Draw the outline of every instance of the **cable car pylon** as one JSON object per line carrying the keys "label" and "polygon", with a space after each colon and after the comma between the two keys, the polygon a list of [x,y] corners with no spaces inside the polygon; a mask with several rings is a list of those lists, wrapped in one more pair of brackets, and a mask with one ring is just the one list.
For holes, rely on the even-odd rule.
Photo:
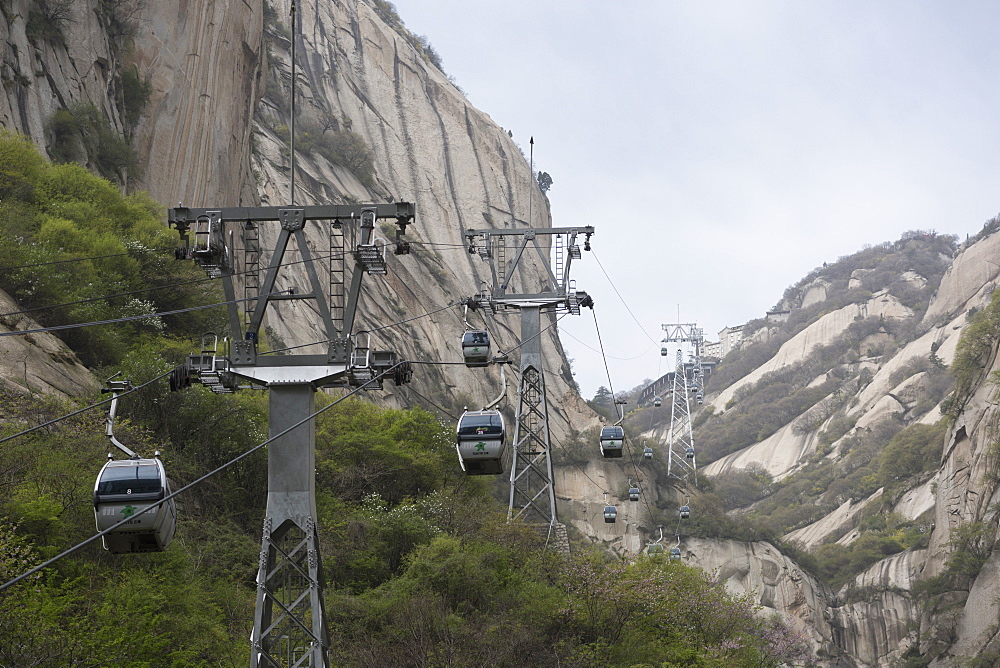
{"label": "cable car pylon", "polygon": [[[203,337],[202,350],[171,373],[171,389],[182,389],[196,380],[218,393],[231,392],[247,386],[269,389],[268,489],[257,580],[257,596],[251,643],[251,668],[285,666],[328,668],[330,644],[323,591],[324,581],[319,545],[315,481],[315,423],[308,418],[316,412],[314,394],[319,387],[351,387],[380,390],[385,376],[399,385],[410,381],[409,363],[398,361],[396,352],[372,349],[369,337],[353,330],[364,274],[386,274],[385,242],[375,236],[379,219],[395,219],[398,241],[415,214],[413,204],[400,202],[390,204],[168,209],[168,223],[178,230],[184,245],[176,250],[176,258],[194,260],[210,275],[221,280],[227,299],[231,350],[219,349],[219,338],[212,333]],[[266,311],[290,300],[305,301],[317,315],[326,339],[319,352],[267,356],[257,350]],[[260,252],[259,239],[264,229],[279,227],[263,282],[254,275],[244,279],[244,292],[253,294],[249,300],[236,300],[236,260],[238,246],[242,245],[245,266],[253,266]],[[330,265],[329,296],[325,292],[307,242],[307,230],[329,235],[332,257],[354,257],[348,284],[334,262]],[[283,256],[293,243],[299,249],[309,286],[308,290],[278,290],[277,283],[286,266]],[[241,318],[239,303],[250,304]],[[355,242],[347,248],[345,236]],[[296,277],[283,277],[294,284]]]}
{"label": "cable car pylon", "polygon": [[703,340],[703,330],[692,324],[678,324],[676,325],[662,325],[666,335],[662,343],[688,343],[694,346],[693,361],[685,364],[683,350],[677,349],[672,391],[671,421],[668,436],[667,472],[669,476],[679,479],[686,479],[689,474],[696,474],[697,468],[690,413],[690,393],[694,392],[699,404],[703,395],[701,376],[700,351]]}
{"label": "cable car pylon", "polygon": [[[567,313],[578,315],[582,306],[593,307],[593,301],[587,293],[575,290],[575,283],[569,279],[572,262],[582,256],[576,237],[585,235],[583,250],[590,250],[589,240],[595,228],[580,227],[466,230],[469,252],[480,257],[489,264],[491,280],[489,292],[484,291],[482,303],[494,311],[519,310],[521,318],[519,381],[517,393],[518,401],[513,438],[513,458],[510,473],[508,522],[521,521],[544,529],[549,540],[553,538],[568,552],[566,529],[558,520],[552,468],[551,445],[541,340],[542,314]],[[510,284],[528,246],[533,246],[547,272],[548,285],[537,293],[516,293]],[[552,237],[551,248],[539,245],[539,237]]]}

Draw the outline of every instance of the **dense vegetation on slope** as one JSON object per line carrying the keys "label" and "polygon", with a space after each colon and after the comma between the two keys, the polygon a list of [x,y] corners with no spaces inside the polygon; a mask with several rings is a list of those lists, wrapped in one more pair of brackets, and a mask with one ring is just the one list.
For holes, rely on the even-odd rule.
{"label": "dense vegetation on slope", "polygon": [[[732,597],[701,570],[657,557],[625,563],[599,553],[583,553],[569,559],[549,553],[535,531],[506,523],[485,479],[468,478],[459,471],[451,442],[453,430],[422,409],[386,410],[350,398],[317,417],[317,499],[334,657],[341,665],[398,666],[424,665],[679,666],[775,665],[800,654],[799,642],[778,622],[757,619],[748,597]],[[179,496],[177,533],[171,547],[161,554],[111,555],[93,542],[0,595],[0,665],[71,666],[235,666],[247,663],[266,484],[266,456],[260,451]],[[159,225],[156,208],[141,195],[122,197],[112,185],[72,165],[50,166],[22,139],[7,135],[0,139],[0,223],[3,233],[20,241],[7,255],[7,266],[35,265],[32,270],[8,269],[1,285],[31,307],[64,306],[32,312],[45,324],[67,324],[186,309],[222,300],[192,267],[172,260],[173,235]],[[5,581],[93,535],[92,483],[108,449],[102,408],[5,441],[0,449],[0,581]],[[122,398],[115,435],[142,455],[160,449],[176,490],[262,442],[267,432],[267,403],[264,393],[214,394],[201,386],[172,394],[163,380]],[[80,357],[139,384],[163,374],[195,347],[199,333],[220,322],[212,309],[62,331]],[[9,392],[1,396],[0,438],[98,401],[86,396],[77,403]],[[316,404],[327,407],[337,398],[321,393]]]}

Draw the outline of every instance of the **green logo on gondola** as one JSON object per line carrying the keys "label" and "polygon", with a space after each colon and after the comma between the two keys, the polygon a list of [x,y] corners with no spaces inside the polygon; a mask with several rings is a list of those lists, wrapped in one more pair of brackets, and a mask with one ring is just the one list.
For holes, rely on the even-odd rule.
{"label": "green logo on gondola", "polygon": [[131,517],[135,512],[136,508],[130,505],[126,505],[121,511],[121,512],[125,518]]}
{"label": "green logo on gondola", "polygon": [[478,452],[485,452],[485,446],[486,446],[485,442],[478,442],[475,447],[477,453]]}

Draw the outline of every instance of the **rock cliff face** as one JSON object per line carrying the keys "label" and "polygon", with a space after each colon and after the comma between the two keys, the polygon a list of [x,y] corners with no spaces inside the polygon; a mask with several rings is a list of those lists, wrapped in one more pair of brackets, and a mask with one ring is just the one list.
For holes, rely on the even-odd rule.
{"label": "rock cliff face", "polygon": [[[97,382],[72,351],[54,336],[45,332],[36,334],[0,337],[0,383],[5,389],[20,393],[38,393],[57,396],[81,396],[97,390]],[[5,293],[0,290],[0,314],[14,314],[0,316],[0,332],[33,329],[41,326],[25,315],[18,313],[20,307]]]}

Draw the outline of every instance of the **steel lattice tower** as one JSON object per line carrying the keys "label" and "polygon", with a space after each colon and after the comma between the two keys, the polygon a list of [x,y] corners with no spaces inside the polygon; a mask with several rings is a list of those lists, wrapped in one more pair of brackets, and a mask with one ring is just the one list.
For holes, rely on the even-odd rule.
{"label": "steel lattice tower", "polygon": [[700,358],[700,349],[703,342],[703,330],[692,324],[665,325],[661,326],[667,334],[662,343],[688,343],[694,346],[693,361],[687,365],[684,361],[684,351],[677,349],[672,394],[671,421],[668,436],[668,475],[681,479],[686,478],[689,473],[696,473],[696,456],[690,416],[690,395],[693,391],[698,398],[702,396],[703,388]]}
{"label": "steel lattice tower", "polygon": [[[196,380],[218,393],[228,393],[249,385],[269,389],[269,428],[267,501],[257,579],[256,607],[251,642],[250,668],[328,668],[330,646],[327,629],[322,564],[319,548],[315,482],[315,390],[320,387],[380,388],[386,374],[399,385],[410,380],[406,362],[398,362],[395,351],[375,351],[355,339],[353,328],[364,274],[386,274],[385,243],[374,236],[378,219],[394,219],[398,227],[396,253],[407,246],[400,238],[415,214],[411,203],[392,204],[169,209],[167,221],[179,231],[185,244],[176,255],[196,261],[209,275],[221,279],[227,300],[232,350],[220,352],[215,335],[204,337],[201,352],[171,374],[171,389],[184,387]],[[289,300],[305,300],[318,316],[327,338],[318,354],[258,355],[259,334],[268,308]],[[344,269],[331,262],[329,285],[334,287],[328,299],[312,258],[305,232],[327,221],[332,253],[354,256],[349,283],[344,280]],[[283,254],[293,242],[302,256],[306,285],[297,290],[279,290],[275,284],[284,272]],[[264,280],[259,283],[260,225],[280,224]],[[244,299],[236,300],[235,239],[242,239],[244,263],[250,277],[244,281]],[[344,227],[356,243],[344,244]],[[242,318],[237,305],[248,304]],[[296,278],[284,275],[293,285]]]}
{"label": "steel lattice tower", "polygon": [[510,478],[510,499],[508,516],[509,520],[522,520],[527,523],[552,526],[557,523],[555,496],[553,480],[547,405],[540,346],[540,308],[521,308],[522,340],[527,342],[522,348],[518,394],[519,399],[513,440],[514,454]]}
{"label": "steel lattice tower", "polygon": [[[466,230],[470,253],[477,254],[491,266],[491,292],[480,296],[480,301],[494,311],[512,309],[519,310],[521,315],[520,376],[518,388],[518,405],[514,429],[508,521],[520,520],[544,528],[550,538],[555,534],[564,541],[565,527],[558,522],[552,467],[551,450],[541,339],[541,314],[561,311],[579,315],[581,306],[593,306],[587,292],[577,291],[569,278],[572,262],[582,256],[576,239],[579,234],[585,234],[584,250],[589,250],[589,240],[594,231],[593,227],[567,228],[539,228]],[[515,293],[511,285],[514,274],[529,244],[533,245],[547,272],[548,288],[532,294]],[[552,248],[543,248],[538,239],[547,236],[554,238]],[[507,238],[514,239],[510,249],[507,245]]]}
{"label": "steel lattice tower", "polygon": [[689,392],[688,381],[682,351],[678,350],[676,354],[676,363],[673,382],[671,420],[668,436],[668,475],[678,478],[685,478],[689,472],[696,471],[696,461],[693,450],[694,446],[690,415]]}

